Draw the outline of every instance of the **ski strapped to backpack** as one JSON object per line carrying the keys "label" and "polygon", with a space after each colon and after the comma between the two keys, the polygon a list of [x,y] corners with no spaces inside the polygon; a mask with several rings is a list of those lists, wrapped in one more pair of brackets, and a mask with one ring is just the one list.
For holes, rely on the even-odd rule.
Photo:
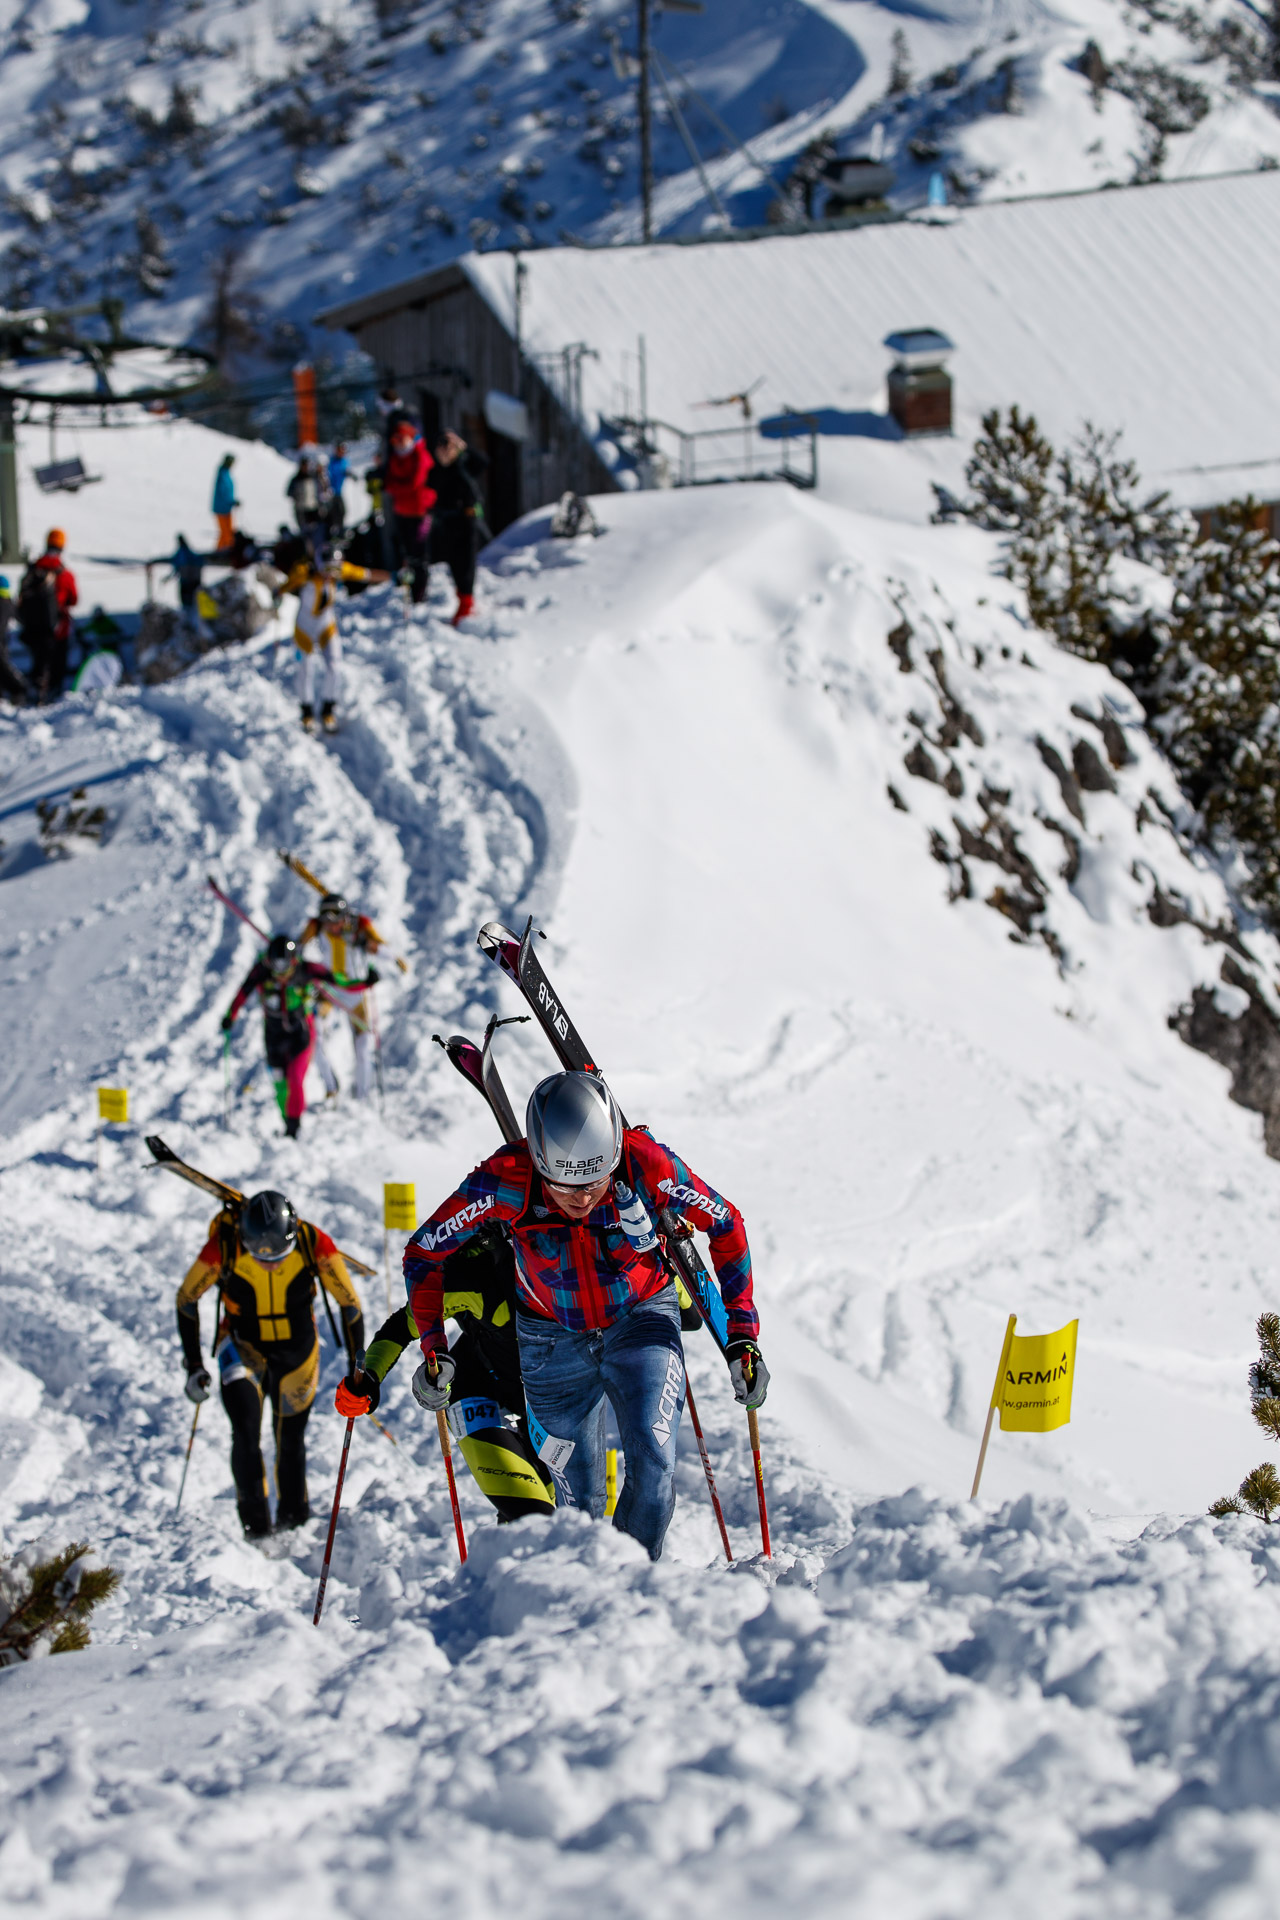
{"label": "ski strapped to backpack", "polygon": [[[497,923],[487,923],[478,934],[478,946],[522,992],[565,1070],[603,1077],[545,975],[533,947],[533,924],[530,918],[522,938]],[[657,1207],[657,1223],[669,1264],[675,1268],[722,1353],[728,1344],[727,1314],[719,1288],[700,1257],[690,1231],[670,1207]]]}
{"label": "ski strapped to backpack", "polygon": [[[191,1166],[180,1159],[159,1136],[148,1136],[144,1142],[157,1164],[217,1198],[223,1206],[238,1208],[243,1205],[245,1196],[242,1192]],[[349,1268],[367,1277],[376,1277],[376,1269],[339,1249],[335,1249]],[[309,1223],[300,1222],[300,1229]]]}
{"label": "ski strapped to backpack", "polygon": [[[603,1076],[552,988],[533,948],[533,922],[530,916],[521,938],[498,923],[486,923],[479,932],[477,945],[521,991],[565,1070]],[[669,1272],[677,1273],[723,1356],[728,1344],[727,1314],[721,1292],[697,1251],[689,1226],[669,1207],[656,1208],[658,1227]],[[727,1559],[733,1558],[712,1468],[686,1374],[686,1393],[708,1487]],[[751,1410],[749,1420],[764,1556],[772,1557],[756,1417]]]}

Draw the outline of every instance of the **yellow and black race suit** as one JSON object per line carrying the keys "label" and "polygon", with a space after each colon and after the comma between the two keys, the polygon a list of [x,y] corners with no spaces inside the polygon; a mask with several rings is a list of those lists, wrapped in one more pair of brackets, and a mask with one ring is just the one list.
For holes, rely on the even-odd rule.
{"label": "yellow and black race suit", "polygon": [[[444,1317],[457,1321],[461,1331],[450,1349],[456,1367],[447,1419],[476,1482],[503,1521],[550,1510],[556,1504],[553,1485],[528,1436],[514,1319],[514,1261],[504,1235],[481,1230],[451,1257],[444,1267]],[[419,1334],[406,1305],[397,1311],[376,1331],[365,1358],[365,1369],[383,1381],[405,1348],[417,1342]]]}
{"label": "yellow and black race suit", "polygon": [[241,1521],[247,1533],[257,1536],[270,1530],[260,1432],[264,1399],[271,1401],[276,1441],[278,1525],[298,1525],[308,1517],[305,1465],[305,1426],[316,1391],[320,1356],[313,1308],[317,1283],[339,1304],[349,1359],[358,1353],[363,1341],[363,1315],[342,1257],[330,1237],[304,1221],[299,1224],[297,1245],[279,1264],[263,1265],[241,1247],[235,1215],[226,1211],[213,1220],[207,1242],[178,1289],[176,1318],[188,1373],[203,1366],[197,1302],[216,1283],[220,1288],[221,1319],[213,1337],[222,1399],[233,1428],[232,1469]]}

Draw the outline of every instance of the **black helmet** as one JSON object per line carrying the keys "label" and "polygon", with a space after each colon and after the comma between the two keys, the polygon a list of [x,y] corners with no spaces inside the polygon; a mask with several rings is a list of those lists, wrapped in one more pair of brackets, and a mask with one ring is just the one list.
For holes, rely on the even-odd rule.
{"label": "black helmet", "polygon": [[270,941],[266,950],[266,962],[270,972],[278,977],[282,977],[291,971],[298,961],[298,949],[295,940],[286,934],[276,934]]}
{"label": "black helmet", "polygon": [[348,903],[345,898],[335,893],[326,893],[321,899],[318,912],[320,921],[345,919],[349,911]]}
{"label": "black helmet", "polygon": [[273,1190],[265,1190],[249,1197],[242,1205],[240,1213],[240,1238],[243,1249],[258,1261],[277,1262],[284,1259],[296,1245],[298,1225],[296,1211],[283,1194]]}

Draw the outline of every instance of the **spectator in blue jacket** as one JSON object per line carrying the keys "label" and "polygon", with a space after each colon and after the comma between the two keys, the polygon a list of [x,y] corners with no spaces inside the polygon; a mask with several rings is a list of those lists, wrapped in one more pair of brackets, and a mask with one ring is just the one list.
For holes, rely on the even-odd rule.
{"label": "spectator in blue jacket", "polygon": [[331,496],[328,518],[331,533],[335,536],[341,533],[345,526],[345,506],[343,491],[349,471],[346,444],[340,441],[335,443],[328,461],[328,477]]}
{"label": "spectator in blue jacket", "polygon": [[240,504],[236,496],[233,476],[231,471],[235,460],[235,454],[227,453],[223,457],[215,478],[212,499],[212,509],[218,524],[217,550],[221,551],[232,546],[234,539],[234,510]]}

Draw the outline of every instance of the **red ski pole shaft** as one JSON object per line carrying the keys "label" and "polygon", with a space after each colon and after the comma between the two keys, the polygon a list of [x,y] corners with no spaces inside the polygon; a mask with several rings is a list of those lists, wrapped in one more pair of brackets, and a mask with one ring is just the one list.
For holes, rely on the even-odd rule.
{"label": "red ski pole shaft", "polygon": [[218,899],[253,931],[258,938],[265,941],[268,937],[252,920],[248,915],[210,876],[206,879],[208,885]]}
{"label": "red ski pole shaft", "polygon": [[[445,1413],[442,1409],[436,1413],[438,1434],[448,1484],[460,1564],[466,1564],[467,1550],[452,1458],[451,1438]],[[429,1375],[434,1380],[438,1371],[435,1356],[430,1355],[427,1362]]]}
{"label": "red ski pole shaft", "polygon": [[686,1377],[686,1402],[699,1450],[710,1496],[727,1560],[732,1563],[733,1556],[711,1463],[700,1422],[692,1389]]}
{"label": "red ski pole shaft", "polygon": [[330,1520],[316,1603],[313,1618],[313,1625],[319,1625],[326,1590],[342,1490],[354,1424],[354,1415],[348,1419]]}
{"label": "red ski pole shaft", "polygon": [[760,1520],[763,1555],[771,1559],[771,1548],[758,1425],[757,1413],[754,1408],[748,1408],[749,1436],[753,1455]]}

